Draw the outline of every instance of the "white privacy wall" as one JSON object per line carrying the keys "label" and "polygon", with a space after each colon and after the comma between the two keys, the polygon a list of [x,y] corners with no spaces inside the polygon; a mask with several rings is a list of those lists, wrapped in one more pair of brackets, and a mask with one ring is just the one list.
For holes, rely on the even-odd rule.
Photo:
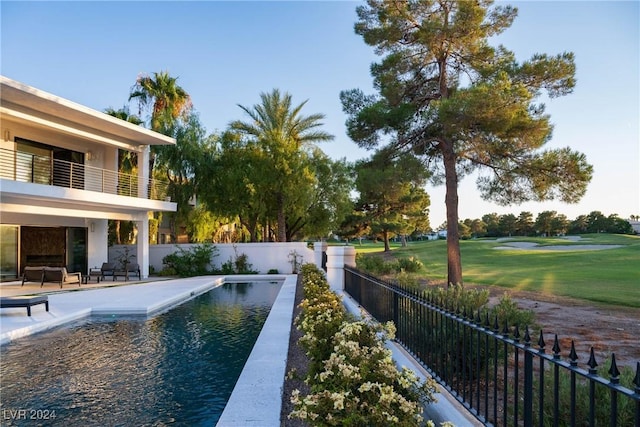
{"label": "white privacy wall", "polygon": [[[302,256],[302,263],[314,263],[314,250],[308,248],[306,242],[274,242],[270,243],[256,243],[216,244],[212,245],[217,249],[217,256],[212,257],[212,268],[219,269],[224,262],[235,260],[238,255],[246,254],[252,269],[261,274],[265,274],[272,269],[277,269],[280,274],[292,274],[292,267],[289,254],[295,251],[298,255]],[[188,251],[199,244],[167,244],[165,245],[149,245],[149,264],[157,273],[163,269],[162,259],[167,255],[177,251],[178,247]],[[115,245],[109,248],[109,262],[116,262],[127,245]],[[131,253],[136,253],[136,245],[129,245]]]}

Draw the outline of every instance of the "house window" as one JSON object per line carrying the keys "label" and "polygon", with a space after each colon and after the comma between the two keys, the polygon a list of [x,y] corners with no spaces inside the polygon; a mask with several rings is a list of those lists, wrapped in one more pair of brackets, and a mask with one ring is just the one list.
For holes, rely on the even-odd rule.
{"label": "house window", "polygon": [[15,138],[16,144],[16,181],[31,182],[48,185],[53,185],[71,188],[84,189],[84,153],[51,146],[41,143],[20,138]]}

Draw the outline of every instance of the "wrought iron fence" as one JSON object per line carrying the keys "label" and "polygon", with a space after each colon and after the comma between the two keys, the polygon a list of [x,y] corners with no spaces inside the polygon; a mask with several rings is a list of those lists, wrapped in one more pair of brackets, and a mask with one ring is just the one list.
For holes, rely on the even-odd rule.
{"label": "wrought iron fence", "polygon": [[534,342],[527,327],[523,332],[506,324],[500,325],[496,317],[491,319],[487,312],[470,313],[443,308],[442,301],[436,301],[429,293],[404,289],[392,283],[386,282],[353,268],[345,267],[345,291],[376,319],[382,322],[393,321],[397,329],[396,340],[421,363],[434,378],[484,424],[499,426],[591,426],[600,425],[640,427],[640,361],[636,365],[635,376],[631,381],[633,390],[620,384],[620,373],[613,353],[605,369],[609,375],[608,379],[598,375],[598,365],[592,348],[586,368],[580,368],[573,340],[567,360],[562,359],[560,342],[556,334],[549,353],[542,331]]}
{"label": "wrought iron fence", "polygon": [[152,179],[146,179],[142,180],[136,175],[98,168],[78,163],[71,162],[14,150],[0,149],[0,178],[16,181],[27,182],[113,194],[157,200],[165,200],[168,195],[168,183]]}

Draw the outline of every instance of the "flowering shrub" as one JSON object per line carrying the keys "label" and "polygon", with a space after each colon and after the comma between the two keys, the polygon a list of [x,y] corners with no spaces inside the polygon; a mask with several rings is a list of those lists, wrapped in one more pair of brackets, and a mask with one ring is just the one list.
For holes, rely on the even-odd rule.
{"label": "flowering shrub", "polygon": [[304,420],[313,426],[355,425],[378,426],[421,426],[423,405],[434,400],[435,383],[432,379],[422,383],[413,372],[407,369],[398,371],[392,358],[391,351],[384,346],[384,340],[393,338],[395,331],[393,324],[379,325],[364,321],[347,321],[347,315],[338,296],[331,292],[322,272],[312,265],[307,265],[302,268],[305,298],[301,304],[302,312],[296,320],[298,326],[305,334],[301,341],[314,367],[309,370],[305,381],[310,387],[310,394],[302,397],[297,389],[290,396],[295,409],[288,416]]}
{"label": "flowering shrub", "polygon": [[296,319],[296,326],[305,334],[298,342],[306,352],[310,359],[309,374],[314,376],[322,367],[322,363],[331,353],[333,336],[337,333],[347,314],[339,297],[331,291],[323,273],[312,264],[304,264],[302,270],[304,289],[304,298],[300,305],[301,313]]}

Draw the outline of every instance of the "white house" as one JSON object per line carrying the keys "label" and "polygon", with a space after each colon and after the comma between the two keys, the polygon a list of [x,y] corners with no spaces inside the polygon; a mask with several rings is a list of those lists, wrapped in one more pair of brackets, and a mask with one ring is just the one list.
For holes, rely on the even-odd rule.
{"label": "white house", "polygon": [[[19,277],[24,267],[30,265],[66,266],[69,271],[87,272],[88,268],[100,265],[108,260],[107,220],[127,220],[135,222],[137,230],[136,262],[140,265],[143,278],[148,276],[149,233],[148,214],[152,211],[176,211],[176,204],[166,200],[166,183],[150,180],[149,164],[150,146],[176,144],[175,139],[159,134],[0,75],[0,273],[3,280]],[[139,169],[137,175],[118,174],[118,149],[137,153]]]}

